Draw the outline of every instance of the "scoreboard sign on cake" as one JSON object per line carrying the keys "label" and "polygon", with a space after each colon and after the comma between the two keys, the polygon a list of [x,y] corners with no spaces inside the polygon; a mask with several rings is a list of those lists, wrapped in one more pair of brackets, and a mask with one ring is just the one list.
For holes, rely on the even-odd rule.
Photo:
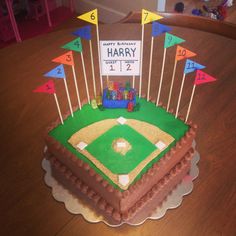
{"label": "scoreboard sign on cake", "polygon": [[140,41],[136,40],[132,41],[131,40],[119,41],[115,41],[111,40],[113,41],[100,41],[101,53],[101,57],[102,75],[116,76],[120,75],[124,76],[128,76],[139,75],[140,73]]}

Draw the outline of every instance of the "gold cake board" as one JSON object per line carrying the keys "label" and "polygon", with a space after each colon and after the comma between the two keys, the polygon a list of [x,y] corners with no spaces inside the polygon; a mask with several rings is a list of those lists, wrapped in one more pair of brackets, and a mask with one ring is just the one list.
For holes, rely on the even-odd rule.
{"label": "gold cake board", "polygon": [[[45,171],[44,181],[48,186],[52,188],[52,195],[56,200],[65,204],[65,208],[72,214],[81,214],[84,218],[86,220],[91,223],[96,223],[103,222],[107,225],[113,227],[118,227],[124,223],[116,224],[118,225],[111,224],[105,220],[102,216],[98,215],[92,210],[87,206],[79,199],[61,185],[52,177],[51,173],[50,162],[44,158],[42,162],[42,167]],[[189,174],[185,176],[181,183],[176,187],[161,205],[162,206],[157,206],[157,208],[153,214],[149,217],[142,220],[138,222],[132,223],[125,223],[130,225],[137,226],[142,224],[148,219],[157,220],[163,217],[168,209],[172,209],[176,208],[181,205],[184,196],[192,192],[193,188],[193,180],[197,178],[199,171],[197,164],[200,159],[199,153],[195,150],[191,163],[191,168]],[[194,140],[193,145],[195,149],[195,142]],[[45,147],[46,152],[47,147]]]}

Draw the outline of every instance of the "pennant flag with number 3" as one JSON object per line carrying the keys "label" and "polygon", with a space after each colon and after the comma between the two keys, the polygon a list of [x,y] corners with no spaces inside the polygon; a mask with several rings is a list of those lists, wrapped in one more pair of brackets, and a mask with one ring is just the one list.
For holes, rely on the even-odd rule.
{"label": "pennant flag with number 3", "polygon": [[163,17],[159,15],[144,9],[142,9],[142,18],[141,23],[142,25],[158,20],[163,18]]}
{"label": "pennant flag with number 3", "polygon": [[78,29],[74,32],[72,34],[78,37],[80,37],[87,40],[91,40],[91,25],[87,25],[89,26],[85,26]]}
{"label": "pennant flag with number 3", "polygon": [[196,62],[189,59],[187,59],[185,64],[184,73],[185,74],[187,74],[195,71],[200,69],[204,69],[206,67],[198,63],[196,63]]}
{"label": "pennant flag with number 3", "polygon": [[62,64],[58,66],[53,69],[45,74],[43,75],[46,77],[50,77],[57,78],[61,79],[59,78],[65,78],[65,73],[63,65]]}
{"label": "pennant flag with number 3", "polygon": [[161,34],[168,32],[172,30],[171,28],[167,26],[154,21],[153,23],[152,21],[152,36],[155,37]]}
{"label": "pennant flag with number 3", "polygon": [[178,45],[176,51],[176,55],[175,60],[178,61],[183,60],[183,59],[192,57],[196,56],[196,53],[193,52],[189,50]]}
{"label": "pennant flag with number 3", "polygon": [[196,73],[195,82],[194,80],[194,85],[199,85],[205,83],[217,81],[215,80],[217,79],[208,74],[200,70],[197,70]]}
{"label": "pennant flag with number 3", "polygon": [[81,40],[79,37],[74,40],[62,46],[62,48],[78,52],[82,52],[82,45]]}
{"label": "pennant flag with number 3", "polygon": [[44,93],[53,94],[55,93],[55,89],[54,82],[51,80],[48,81],[48,82],[38,87],[34,90],[33,91],[33,92],[38,93]]}
{"label": "pennant flag with number 3", "polygon": [[77,17],[77,18],[88,22],[96,25],[98,24],[98,16],[97,9],[95,9],[91,11]]}
{"label": "pennant flag with number 3", "polygon": [[68,52],[58,57],[53,59],[52,61],[58,63],[67,65],[74,66],[74,62],[73,55],[72,51],[68,51]]}
{"label": "pennant flag with number 3", "polygon": [[185,42],[185,40],[176,36],[172,34],[166,33],[165,37],[164,48],[168,48],[173,46],[177,44],[179,44],[183,42]]}

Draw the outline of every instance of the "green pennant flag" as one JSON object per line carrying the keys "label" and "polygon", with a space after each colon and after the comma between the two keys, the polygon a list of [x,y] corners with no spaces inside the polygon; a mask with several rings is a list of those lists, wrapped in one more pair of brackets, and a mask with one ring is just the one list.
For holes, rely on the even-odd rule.
{"label": "green pennant flag", "polygon": [[74,40],[68,43],[63,46],[62,47],[62,48],[78,52],[82,52],[82,43],[80,37],[79,37]]}
{"label": "green pennant flag", "polygon": [[183,42],[185,42],[185,40],[169,33],[166,33],[165,37],[164,48],[168,48],[173,46],[177,44],[179,44]]}

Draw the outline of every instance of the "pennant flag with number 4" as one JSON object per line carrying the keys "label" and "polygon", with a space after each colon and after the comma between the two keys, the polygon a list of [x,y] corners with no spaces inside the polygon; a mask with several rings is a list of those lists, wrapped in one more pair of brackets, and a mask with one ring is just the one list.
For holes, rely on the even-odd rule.
{"label": "pennant flag with number 4", "polygon": [[168,48],[173,46],[177,44],[179,44],[183,42],[185,42],[185,40],[174,35],[167,33],[166,33],[165,37],[164,48]]}
{"label": "pennant flag with number 4", "polygon": [[82,52],[82,45],[81,40],[79,37],[74,40],[62,46],[62,48],[78,52]]}
{"label": "pennant flag with number 4", "polygon": [[51,80],[48,81],[48,82],[38,87],[34,90],[33,91],[33,92],[38,93],[44,93],[53,94],[55,93],[55,89],[54,82]]}
{"label": "pennant flag with number 4", "polygon": [[80,37],[87,40],[91,40],[91,25],[87,25],[89,26],[85,26],[81,28],[80,28],[74,32],[72,34],[76,36]]}
{"label": "pennant flag with number 4", "polygon": [[200,69],[204,69],[206,67],[202,65],[197,63],[196,62],[189,59],[187,59],[185,64],[184,73],[185,74],[187,74],[195,71]]}
{"label": "pennant flag with number 4", "polygon": [[195,82],[194,80],[194,85],[199,85],[205,83],[217,81],[215,80],[217,79],[208,74],[200,70],[197,70],[196,73]]}
{"label": "pennant flag with number 4", "polygon": [[58,66],[53,69],[45,74],[43,75],[46,77],[61,78],[65,78],[65,73],[63,65],[62,64]]}
{"label": "pennant flag with number 4", "polygon": [[142,25],[158,20],[163,18],[163,17],[159,15],[152,12],[148,11],[144,9],[142,9],[142,18],[141,23]]}
{"label": "pennant flag with number 4", "polygon": [[172,30],[171,28],[167,26],[154,21],[153,23],[152,21],[152,36],[155,37],[161,34],[168,32]]}
{"label": "pennant flag with number 4", "polygon": [[189,50],[178,45],[176,51],[176,55],[175,60],[178,61],[182,60],[186,58],[189,58],[197,55],[193,52]]}
{"label": "pennant flag with number 4", "polygon": [[77,17],[77,18],[88,22],[96,25],[98,24],[98,16],[97,9],[95,9],[91,11]]}
{"label": "pennant flag with number 4", "polygon": [[70,51],[58,57],[53,59],[52,61],[58,63],[67,65],[74,66],[74,62],[73,55],[72,51]]}

